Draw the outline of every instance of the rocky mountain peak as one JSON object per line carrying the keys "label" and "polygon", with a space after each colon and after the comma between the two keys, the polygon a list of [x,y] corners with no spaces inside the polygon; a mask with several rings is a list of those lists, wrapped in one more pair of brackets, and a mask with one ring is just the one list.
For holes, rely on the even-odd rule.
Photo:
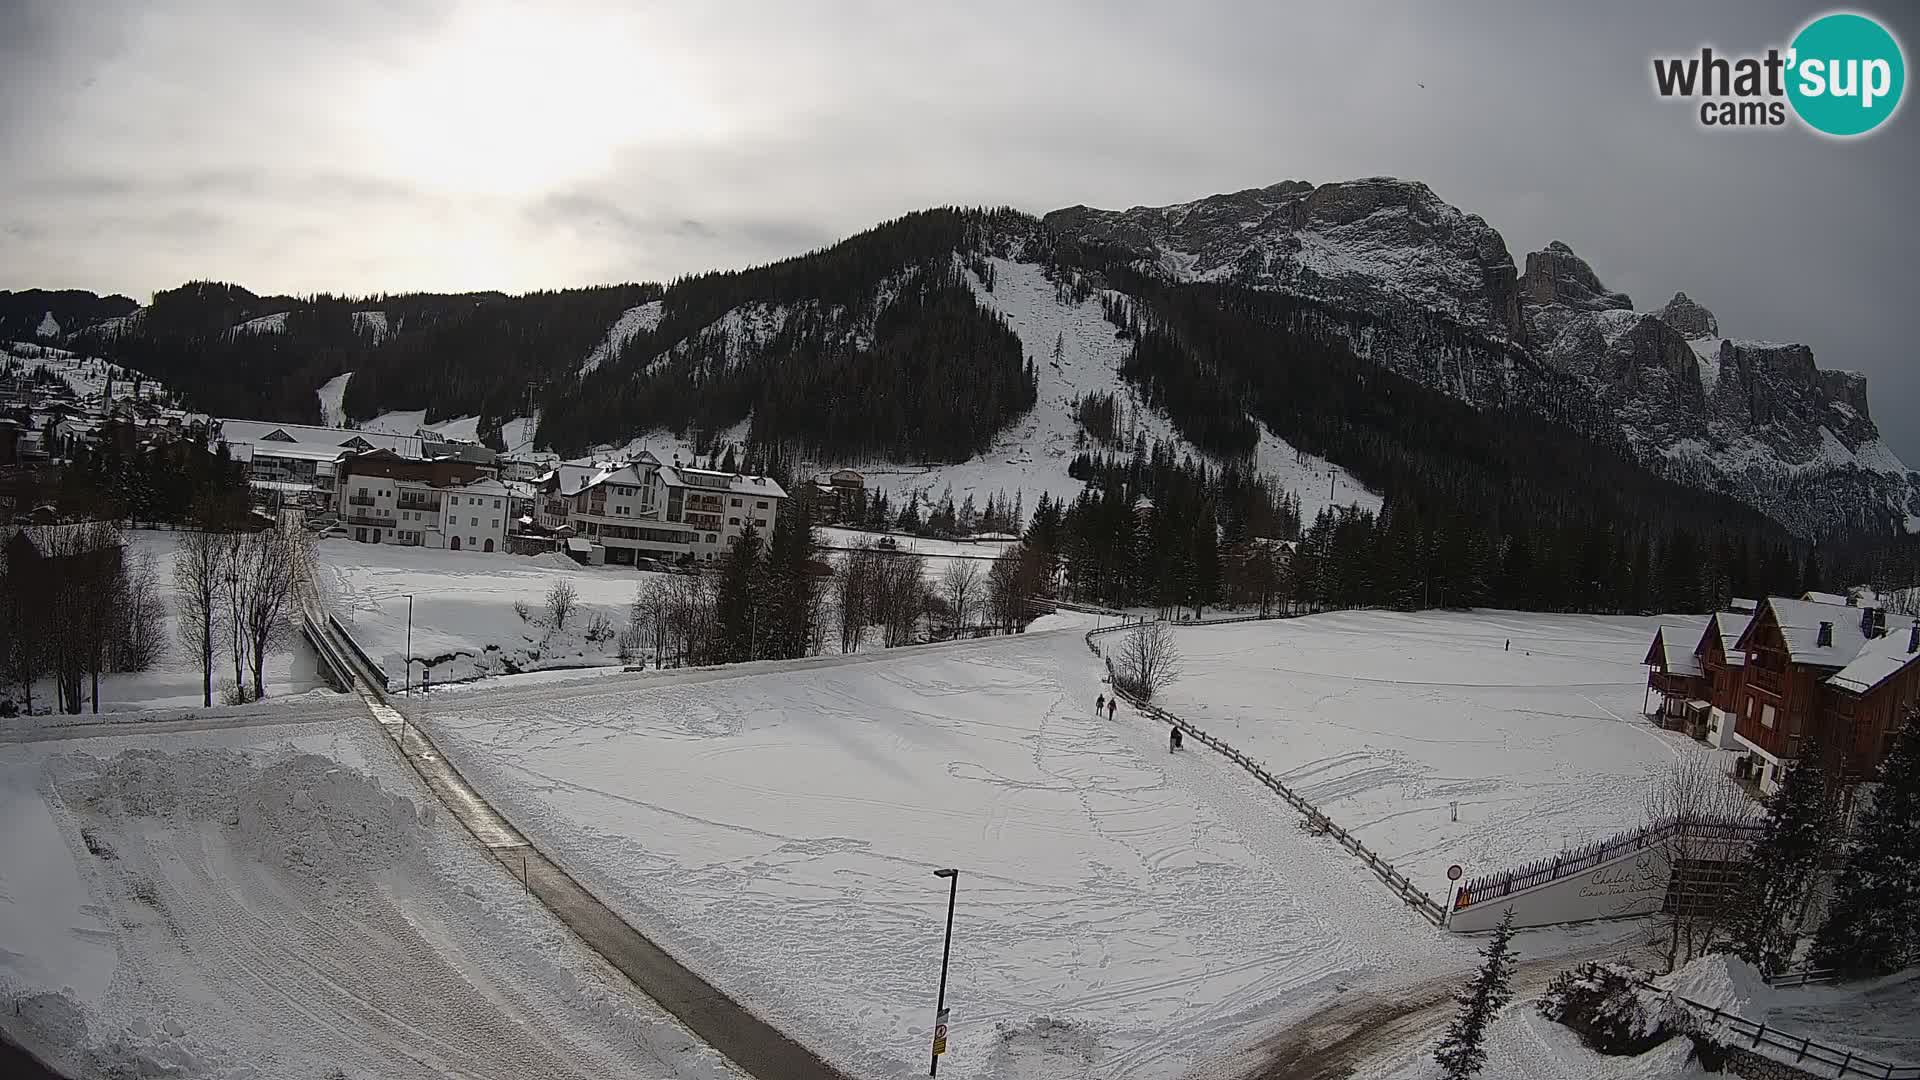
{"label": "rocky mountain peak", "polygon": [[1520,278],[1520,293],[1527,304],[1541,306],[1560,305],[1586,311],[1633,309],[1632,300],[1625,294],[1607,290],[1589,265],[1562,241],[1554,240],[1544,250],[1527,254],[1525,271]]}
{"label": "rocky mountain peak", "polygon": [[1691,299],[1683,292],[1678,292],[1655,316],[1689,340],[1718,337],[1719,331],[1717,320],[1712,312]]}

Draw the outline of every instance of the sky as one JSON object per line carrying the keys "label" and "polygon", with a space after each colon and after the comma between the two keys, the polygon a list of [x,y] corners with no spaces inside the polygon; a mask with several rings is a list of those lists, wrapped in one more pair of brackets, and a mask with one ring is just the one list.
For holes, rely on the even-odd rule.
{"label": "sky", "polygon": [[[1825,6],[1776,3],[1291,3],[973,2],[951,5],[786,0],[528,4],[425,0],[329,3],[0,0],[0,288],[80,288],[145,298],[189,279],[231,280],[261,293],[547,288],[671,277],[795,255],[910,210],[939,205],[1008,204],[1037,213],[1067,205],[1160,205],[1289,179],[1414,178],[1501,230],[1515,258],[1562,239],[1643,310],[1685,290],[1737,337],[1807,342],[1821,366],[1866,371],[1875,420],[1907,463],[1920,466],[1920,375],[1908,329],[1920,275],[1912,192],[1920,159],[1920,117],[1911,103],[1871,137],[1841,142],[1798,129],[1708,132],[1689,105],[1656,97],[1651,57],[1782,45]],[[1920,10],[1901,4],[1859,4],[1907,43],[1920,42]]]}

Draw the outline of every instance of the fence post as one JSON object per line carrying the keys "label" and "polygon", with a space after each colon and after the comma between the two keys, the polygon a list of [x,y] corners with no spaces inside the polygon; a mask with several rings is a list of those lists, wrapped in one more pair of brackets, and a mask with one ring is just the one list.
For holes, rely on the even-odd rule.
{"label": "fence post", "polygon": [[1795,1062],[1796,1064],[1804,1059],[1808,1048],[1810,1044],[1810,1037],[1803,1037],[1802,1047],[1797,1051]]}
{"label": "fence post", "polygon": [[1753,1037],[1753,1046],[1757,1048],[1760,1044],[1763,1036],[1766,1030],[1766,1025],[1762,1023],[1758,1025]]}

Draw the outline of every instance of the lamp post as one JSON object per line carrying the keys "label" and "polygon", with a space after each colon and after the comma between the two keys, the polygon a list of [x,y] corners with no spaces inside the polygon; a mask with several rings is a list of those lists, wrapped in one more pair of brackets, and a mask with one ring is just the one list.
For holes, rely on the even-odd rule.
{"label": "lamp post", "polygon": [[944,1002],[950,956],[953,920],[957,888],[958,869],[950,868],[935,870],[935,876],[948,879],[950,886],[945,938],[936,1011],[936,1024],[932,1047],[929,1076],[937,1076],[939,1057],[944,1053],[946,1040],[946,1009]]}
{"label": "lamp post", "polygon": [[408,616],[406,638],[406,671],[404,681],[404,692],[410,695],[411,687],[411,665],[413,661],[413,655],[411,649],[411,632],[413,617],[413,594],[404,594],[408,601]]}

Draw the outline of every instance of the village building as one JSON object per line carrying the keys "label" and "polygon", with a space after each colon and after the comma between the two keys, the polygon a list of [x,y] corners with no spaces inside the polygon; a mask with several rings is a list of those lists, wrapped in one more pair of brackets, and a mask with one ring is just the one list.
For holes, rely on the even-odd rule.
{"label": "village building", "polygon": [[506,487],[476,464],[451,458],[426,461],[407,458],[388,449],[345,454],[336,463],[336,503],[342,510],[342,524],[350,538],[358,541],[487,553],[505,552],[512,505]]}
{"label": "village building", "polygon": [[678,464],[663,465],[649,453],[630,461],[591,466],[560,465],[540,479],[534,515],[535,523],[548,533],[586,541],[587,561],[635,566],[645,559],[682,563],[711,562],[725,552],[749,527],[768,537],[776,522],[787,491],[770,478],[694,468]]}
{"label": "village building", "polygon": [[211,423],[208,435],[214,445],[225,445],[231,457],[246,468],[249,482],[264,500],[298,502],[318,511],[338,508],[335,497],[339,488],[338,463],[349,455],[381,450],[408,461],[450,460],[473,466],[481,474],[491,476],[497,471],[495,452],[477,444],[444,439],[431,434],[400,435],[330,427],[223,418]]}
{"label": "village building", "polygon": [[1856,589],[1846,594],[1809,593],[1801,598],[1770,597],[1760,601],[1754,614],[1720,613],[1712,617],[1689,654],[1677,644],[1685,628],[1661,626],[1648,653],[1649,688],[1662,696],[1656,715],[1712,744],[1740,752],[1733,773],[1767,795],[1777,789],[1786,768],[1809,747],[1817,745],[1847,781],[1870,779],[1891,750],[1895,734],[1920,705],[1920,623],[1889,627],[1886,610],[1869,594]]}

